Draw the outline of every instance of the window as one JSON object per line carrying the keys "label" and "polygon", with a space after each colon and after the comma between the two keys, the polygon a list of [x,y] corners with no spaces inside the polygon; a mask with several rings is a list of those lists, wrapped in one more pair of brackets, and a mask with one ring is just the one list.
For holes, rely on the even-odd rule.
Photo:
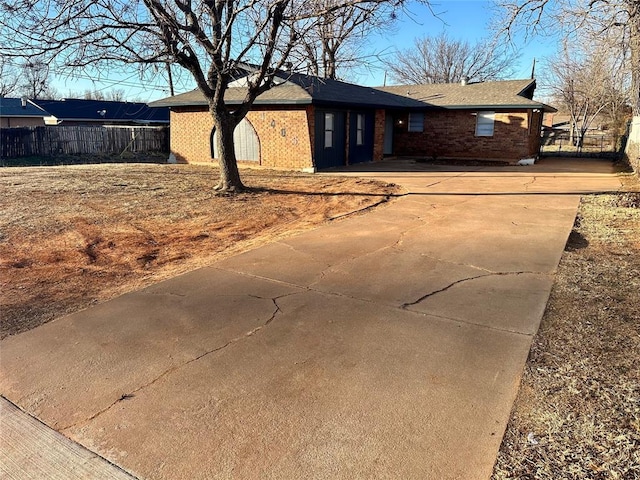
{"label": "window", "polygon": [[408,120],[408,132],[424,132],[424,113],[410,113]]}
{"label": "window", "polygon": [[333,147],[334,122],[334,113],[325,113],[324,142],[324,147],[329,148]]}
{"label": "window", "polygon": [[495,111],[485,111],[483,112],[478,112],[476,120],[476,136],[486,136],[490,137],[494,135],[494,131]]}
{"label": "window", "polygon": [[360,146],[364,144],[364,133],[365,115],[363,114],[357,114],[356,121],[356,145]]}

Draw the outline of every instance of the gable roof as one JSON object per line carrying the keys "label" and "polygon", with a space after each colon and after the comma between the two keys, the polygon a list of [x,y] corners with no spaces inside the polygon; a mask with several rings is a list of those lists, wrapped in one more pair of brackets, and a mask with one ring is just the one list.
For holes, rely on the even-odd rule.
{"label": "gable roof", "polygon": [[[323,79],[313,76],[295,73],[282,72],[276,77],[275,84],[272,88],[256,98],[254,105],[332,105],[359,106],[371,108],[425,108],[423,103],[410,98],[403,97],[371,87],[362,86],[331,79]],[[150,103],[150,107],[203,106],[208,103],[202,93],[197,89],[192,91]],[[225,93],[225,103],[231,105],[243,103],[248,88],[240,86],[230,86]]]}
{"label": "gable roof", "polygon": [[44,118],[45,116],[49,116],[49,113],[28,99],[24,107],[22,105],[23,100],[20,98],[6,98],[0,97],[0,117],[31,117]]}
{"label": "gable roof", "polygon": [[[532,99],[535,83],[534,79],[486,82],[463,85],[459,84],[408,85],[384,87],[366,87],[336,80],[324,79],[304,74],[281,72],[276,77],[275,86],[256,98],[254,105],[295,105],[358,106],[371,108],[408,109],[442,108],[451,109],[538,108],[548,112],[556,110]],[[204,106],[208,105],[204,95],[198,89],[150,103],[149,107]],[[242,103],[247,93],[246,86],[230,86],[225,93],[225,104],[236,105]]]}
{"label": "gable roof", "polygon": [[65,99],[61,100],[34,100],[39,106],[58,119],[64,121],[81,121],[90,122],[119,121],[137,123],[169,123],[169,113],[167,109],[158,109],[150,108],[145,103],[74,99]]}
{"label": "gable roof", "polygon": [[523,80],[513,80],[472,83],[464,85],[459,83],[455,84],[429,84],[380,87],[380,90],[413,99],[427,104],[431,106],[449,109],[466,109],[473,108],[477,109],[510,108],[537,108],[547,111],[555,111],[554,108],[532,99],[535,83],[535,79],[527,79]]}

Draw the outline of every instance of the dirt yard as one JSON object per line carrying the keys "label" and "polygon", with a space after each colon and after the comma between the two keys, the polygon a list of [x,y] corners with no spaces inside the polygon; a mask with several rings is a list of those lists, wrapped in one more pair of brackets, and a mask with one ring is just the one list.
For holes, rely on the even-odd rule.
{"label": "dirt yard", "polygon": [[163,279],[209,264],[218,259],[315,226],[348,213],[365,209],[387,200],[397,187],[359,179],[308,175],[264,170],[243,169],[243,181],[253,191],[233,196],[217,196],[211,188],[217,183],[218,171],[209,166],[130,164],[0,169],[0,285],[1,337],[28,330],[59,316],[73,312]]}
{"label": "dirt yard", "polygon": [[640,193],[617,195],[596,195],[583,198],[577,219],[562,259],[548,306],[538,334],[535,338],[519,393],[494,471],[492,479],[640,479]]}

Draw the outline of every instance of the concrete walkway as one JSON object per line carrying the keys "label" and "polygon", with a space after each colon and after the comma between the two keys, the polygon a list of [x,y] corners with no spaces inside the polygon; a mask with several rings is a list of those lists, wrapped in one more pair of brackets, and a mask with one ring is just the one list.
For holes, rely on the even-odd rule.
{"label": "concrete walkway", "polygon": [[531,342],[541,320],[562,251],[573,224],[581,192],[618,190],[620,183],[607,162],[544,162],[533,167],[485,168],[426,167],[405,161],[364,166],[357,174],[402,184],[410,193],[385,206],[249,252],[5,339],[1,344],[1,394],[43,422],[141,479],[460,479],[486,479],[490,476]]}

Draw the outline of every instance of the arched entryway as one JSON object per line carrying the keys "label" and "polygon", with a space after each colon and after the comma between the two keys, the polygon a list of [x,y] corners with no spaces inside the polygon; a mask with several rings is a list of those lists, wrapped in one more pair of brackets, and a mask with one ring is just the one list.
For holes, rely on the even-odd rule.
{"label": "arched entryway", "polygon": [[[260,162],[260,141],[254,128],[248,120],[244,117],[234,131],[234,142],[236,157],[237,161],[251,161]],[[218,159],[216,142],[217,138],[217,133],[214,128],[211,135],[211,148],[212,158]]]}

